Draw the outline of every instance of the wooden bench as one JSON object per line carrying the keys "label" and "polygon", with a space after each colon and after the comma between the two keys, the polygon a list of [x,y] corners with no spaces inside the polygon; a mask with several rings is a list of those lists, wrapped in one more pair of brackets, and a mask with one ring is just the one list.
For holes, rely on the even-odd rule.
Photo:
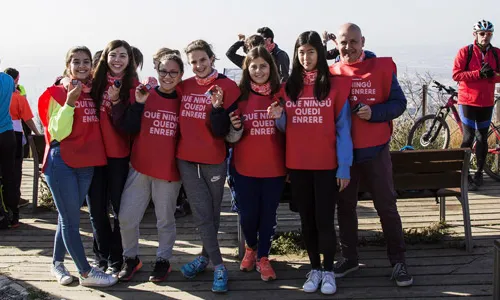
{"label": "wooden bench", "polygon": [[[391,158],[393,166],[393,171],[394,185],[398,199],[421,198],[435,198],[440,205],[440,220],[445,222],[446,212],[446,197],[453,196],[457,198],[461,204],[464,222],[466,251],[471,252],[473,247],[472,238],[468,197],[468,176],[471,151],[468,149],[448,149],[444,150],[431,150],[397,151],[391,152]],[[240,259],[243,254],[245,249],[243,233],[239,225],[239,215],[238,218],[238,229],[239,253]],[[360,192],[368,192],[366,185],[360,182]],[[365,196],[360,198],[360,200],[371,200],[371,195],[364,193]],[[286,197],[281,201],[286,203]]]}

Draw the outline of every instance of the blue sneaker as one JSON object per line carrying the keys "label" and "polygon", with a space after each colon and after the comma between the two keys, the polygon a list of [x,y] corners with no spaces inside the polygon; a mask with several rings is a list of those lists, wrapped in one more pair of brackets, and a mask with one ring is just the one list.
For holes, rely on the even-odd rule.
{"label": "blue sneaker", "polygon": [[180,270],[184,277],[190,279],[195,277],[198,273],[203,272],[206,268],[208,264],[208,259],[202,256],[198,256],[198,257],[193,260],[193,261],[182,266]]}
{"label": "blue sneaker", "polygon": [[228,273],[226,268],[223,265],[218,267],[214,270],[214,279],[212,288],[212,292],[217,293],[224,293],[228,291]]}

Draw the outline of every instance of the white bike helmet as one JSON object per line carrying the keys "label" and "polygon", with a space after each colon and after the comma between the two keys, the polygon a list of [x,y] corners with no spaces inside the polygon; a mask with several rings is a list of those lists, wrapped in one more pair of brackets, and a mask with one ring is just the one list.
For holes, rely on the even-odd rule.
{"label": "white bike helmet", "polygon": [[483,31],[495,32],[494,31],[494,25],[490,22],[485,20],[481,20],[474,24],[473,29],[474,32]]}

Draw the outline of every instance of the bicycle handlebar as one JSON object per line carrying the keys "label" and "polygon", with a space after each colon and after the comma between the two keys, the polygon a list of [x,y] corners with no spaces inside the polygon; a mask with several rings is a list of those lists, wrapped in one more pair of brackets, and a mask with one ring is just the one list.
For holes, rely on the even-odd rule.
{"label": "bicycle handlebar", "polygon": [[431,81],[436,85],[434,87],[438,89],[439,91],[443,91],[443,90],[448,94],[455,97],[459,95],[458,94],[457,91],[453,88],[451,86],[447,87],[444,85],[440,83],[435,80]]}

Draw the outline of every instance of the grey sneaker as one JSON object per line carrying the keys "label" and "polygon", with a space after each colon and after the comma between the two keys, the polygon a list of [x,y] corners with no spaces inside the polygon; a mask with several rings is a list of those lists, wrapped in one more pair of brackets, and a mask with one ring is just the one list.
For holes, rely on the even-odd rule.
{"label": "grey sneaker", "polygon": [[393,268],[391,279],[391,280],[395,280],[397,285],[401,287],[405,287],[410,286],[413,284],[413,277],[408,273],[406,264],[404,263],[397,263]]}
{"label": "grey sneaker", "polygon": [[322,274],[321,293],[324,294],[333,294],[336,292],[337,288],[336,286],[335,275],[333,271],[323,271]]}
{"label": "grey sneaker", "polygon": [[88,273],[88,277],[86,278],[82,276],[81,275],[79,279],[80,285],[88,287],[108,287],[113,285],[117,283],[118,282],[118,278],[111,275],[105,273],[99,269],[95,268],[92,268],[90,272]]}
{"label": "grey sneaker", "polygon": [[312,293],[316,292],[319,287],[322,280],[322,271],[313,269],[306,275],[307,279],[303,286],[303,288],[304,292],[308,293]]}
{"label": "grey sneaker", "polygon": [[53,276],[55,276],[59,284],[64,285],[68,285],[72,283],[73,282],[73,278],[65,267],[63,263],[64,262],[60,262],[56,261],[52,266],[51,268],[51,272]]}

